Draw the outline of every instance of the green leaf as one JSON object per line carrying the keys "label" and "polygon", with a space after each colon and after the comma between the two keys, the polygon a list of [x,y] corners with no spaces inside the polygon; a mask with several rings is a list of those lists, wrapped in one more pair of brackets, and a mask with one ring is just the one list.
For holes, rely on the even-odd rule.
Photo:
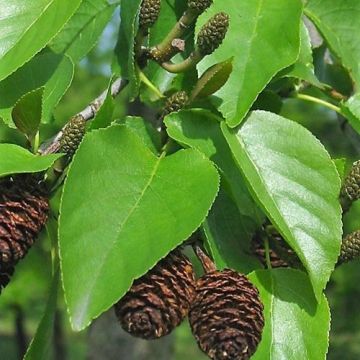
{"label": "green leaf", "polygon": [[75,11],[81,2],[81,0],[38,0],[26,1],[26,3],[22,0],[0,0],[1,17],[0,28],[0,80],[5,78],[26,62],[43,48],[57,33],[65,24]]}
{"label": "green leaf", "polygon": [[74,69],[74,65],[70,58],[66,56],[61,56],[50,52],[46,52],[38,55],[32,59],[26,64],[6,79],[0,82],[0,115],[8,125],[12,125],[11,114],[12,108],[20,97],[31,91],[44,86],[42,122],[49,122],[53,110],[68,88],[73,78]]}
{"label": "green leaf", "polygon": [[39,172],[47,169],[52,166],[55,161],[63,155],[61,154],[52,154],[43,156],[35,155],[23,148],[12,144],[0,144],[0,176],[3,176],[20,173],[28,173]]}
{"label": "green leaf", "polygon": [[256,229],[252,220],[248,217],[241,215],[234,201],[229,197],[225,191],[221,188],[209,214],[204,222],[203,226],[206,237],[208,247],[211,255],[215,262],[218,269],[230,268],[244,273],[248,273],[253,270],[262,267],[261,265],[251,253],[251,241]]}
{"label": "green leaf", "polygon": [[24,360],[48,360],[52,358],[53,354],[53,347],[54,325],[57,303],[57,299],[59,284],[60,284],[59,271],[56,272],[53,278],[48,300],[44,314],[37,329],[34,337],[31,342],[27,351],[24,357]]}
{"label": "green leaf", "polygon": [[359,65],[360,51],[360,45],[356,35],[360,27],[360,2],[357,0],[308,0],[305,10],[305,14],[311,19],[318,28],[332,50],[341,60],[344,66],[350,71],[355,82],[359,86],[360,84],[360,69]]}
{"label": "green leaf", "polygon": [[213,202],[218,190],[219,178],[215,168],[203,155],[194,150],[181,150],[173,155],[156,157],[131,130],[122,125],[87,133],[75,156],[66,180],[61,204],[59,229],[62,275],[65,294],[73,328],[78,331],[87,326],[90,322],[122,297],[129,288],[133,280],[144,274],[162,258],[191,235],[194,230],[200,226]]}
{"label": "green leaf", "polygon": [[75,13],[59,34],[51,41],[50,46],[55,53],[66,53],[76,62],[83,58],[93,47],[110,19],[115,9],[118,4],[110,4],[105,0],[84,0]]}
{"label": "green leaf", "polygon": [[28,93],[21,97],[14,107],[12,111],[12,118],[14,123],[18,129],[26,135],[29,139],[33,139],[38,131],[41,120],[42,114],[42,101],[44,89],[45,88],[41,87]]}
{"label": "green leaf", "polygon": [[157,155],[160,151],[162,143],[161,138],[161,134],[147,121],[140,117],[129,116],[125,118],[124,124],[135,133],[152,152]]}
{"label": "green leaf", "polygon": [[342,182],[345,178],[346,174],[346,158],[342,158],[338,159],[334,159],[333,161],[336,167],[338,173],[341,180]]}
{"label": "green leaf", "polygon": [[232,65],[233,57],[225,61],[214,65],[205,71],[200,78],[192,92],[191,96],[191,100],[198,98],[203,98],[211,95],[218,91],[227,81],[232,71]]}
{"label": "green leaf", "polygon": [[112,96],[111,89],[113,81],[113,79],[111,79],[109,83],[108,90],[105,99],[103,103],[96,113],[96,114],[94,118],[90,123],[89,130],[93,130],[108,127],[111,123],[113,119],[113,114],[115,106],[115,102]]}
{"label": "green leaf", "polygon": [[241,173],[238,169],[234,160],[230,149],[221,131],[220,124],[221,119],[207,111],[201,110],[189,110],[171,114],[165,118],[165,122],[169,136],[180,143],[196,149],[202,152],[217,165],[223,174],[226,185],[235,201],[241,214],[248,217],[252,218],[255,223],[261,225],[263,218],[248,191]]}
{"label": "green leaf", "polygon": [[290,77],[294,77],[299,79],[304,80],[315,86],[322,88],[323,86],[320,81],[316,78],[313,62],[312,49],[310,36],[308,31],[304,23],[302,23],[300,35],[301,35],[300,52],[299,56],[295,64],[284,70],[285,76]]}
{"label": "green leaf", "polygon": [[340,180],[334,164],[322,144],[307,130],[298,124],[274,114],[261,111],[254,111],[241,129],[231,130],[224,123],[222,129],[239,167],[243,172],[254,195],[270,219],[289,244],[293,248],[308,271],[316,295],[319,300],[321,294],[333,270],[339,254],[342,232],[341,211],[338,199],[340,188]]}
{"label": "green leaf", "polygon": [[251,360],[273,360],[288,359],[299,360],[308,359],[325,360],[329,343],[328,339],[330,326],[330,312],[326,298],[322,294],[317,304],[312,291],[311,284],[306,274],[296,270],[288,269],[277,269],[273,270],[260,270],[250,274],[249,278],[258,289],[265,309],[265,325],[261,341],[257,350]]}
{"label": "green leaf", "polygon": [[360,93],[357,93],[354,95],[348,100],[344,103],[341,104],[341,110],[342,114],[346,117],[350,124],[359,135],[360,133]]}
{"label": "green leaf", "polygon": [[219,12],[224,11],[230,15],[230,26],[223,44],[211,55],[206,57],[199,65],[199,70],[204,71],[216,63],[227,60],[230,54],[234,55],[233,71],[228,81],[223,88],[218,91],[217,96],[223,100],[219,109],[227,120],[229,126],[234,127],[240,123],[260,93],[275,74],[282,69],[291,65],[296,61],[299,53],[300,40],[299,30],[302,11],[302,0],[255,0],[249,1],[227,0],[215,0],[213,6],[199,20],[197,24],[198,30],[209,17]]}
{"label": "green leaf", "polygon": [[[119,70],[121,76],[129,80],[129,93],[131,98],[135,98],[137,96],[140,84],[138,76],[138,72],[134,59],[134,41],[138,28],[138,13],[142,0],[122,0],[121,5],[121,10],[120,15],[121,19],[118,42],[115,49],[115,56],[117,61],[114,66],[114,70]],[[120,69],[116,69],[118,65]]]}

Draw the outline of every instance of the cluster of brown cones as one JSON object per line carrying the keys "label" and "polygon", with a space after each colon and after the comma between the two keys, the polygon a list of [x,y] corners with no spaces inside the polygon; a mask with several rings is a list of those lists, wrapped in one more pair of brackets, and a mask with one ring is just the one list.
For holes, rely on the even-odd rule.
{"label": "cluster of brown cones", "polygon": [[[250,358],[254,353],[260,341],[264,324],[263,307],[257,290],[244,275],[228,269],[221,271],[216,270],[214,266],[208,265],[211,260],[207,257],[205,267],[205,274],[196,281],[192,264],[188,258],[178,249],[171,253],[146,274],[135,281],[128,293],[115,305],[115,312],[123,329],[134,336],[146,339],[154,339],[167,335],[189,315],[190,327],[199,346],[210,358],[215,360],[236,359],[245,360]],[[206,257],[203,252],[202,258]]]}
{"label": "cluster of brown cones", "polygon": [[26,175],[20,175],[13,178],[9,177],[4,179],[0,182],[0,292],[8,284],[17,262],[25,256],[43,227],[48,217],[49,205],[47,194],[36,176]]}

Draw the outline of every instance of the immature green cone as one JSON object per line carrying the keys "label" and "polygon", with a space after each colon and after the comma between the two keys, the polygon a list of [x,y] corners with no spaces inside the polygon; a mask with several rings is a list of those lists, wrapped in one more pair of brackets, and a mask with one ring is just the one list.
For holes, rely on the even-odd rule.
{"label": "immature green cone", "polygon": [[211,359],[218,360],[247,360],[254,354],[261,339],[264,323],[263,306],[259,297],[258,290],[249,282],[245,276],[228,269],[221,271],[213,271],[206,274],[199,279],[197,283],[197,288],[196,297],[191,306],[189,314],[189,320],[192,331],[199,346]]}
{"label": "immature green cone", "polygon": [[159,338],[168,334],[187,316],[191,302],[195,295],[195,281],[193,269],[191,262],[181,252],[176,250],[171,253],[146,274],[135,281],[128,292],[115,306],[115,312],[123,329],[132,335],[138,337],[145,339],[154,339]]}
{"label": "immature green cone", "polygon": [[[346,178],[342,187],[341,192],[341,197],[344,203],[348,202],[352,202],[360,198],[360,160],[354,163],[350,172]],[[346,207],[350,205],[348,204],[347,203]]]}
{"label": "immature green cone", "polygon": [[213,4],[213,0],[188,0],[188,8],[194,10],[200,14],[201,13],[202,13]]}
{"label": "immature green cone", "polygon": [[86,122],[82,116],[74,116],[69,122],[64,129],[63,134],[60,141],[60,147],[61,145],[60,151],[67,154],[69,157],[73,156],[79,145],[85,133],[86,129]]}
{"label": "immature green cone", "polygon": [[162,120],[168,115],[171,113],[179,111],[185,107],[189,100],[189,98],[186,92],[184,91],[179,91],[170,96],[166,101],[166,102],[160,117]]}
{"label": "immature green cone", "polygon": [[141,5],[139,17],[139,26],[145,28],[149,28],[153,26],[157,20],[159,16],[161,4],[161,0],[143,0]]}
{"label": "immature green cone", "polygon": [[360,230],[358,230],[348,235],[342,240],[341,249],[339,260],[339,263],[344,263],[353,260],[357,258],[360,258]]}
{"label": "immature green cone", "polygon": [[0,184],[0,273],[7,273],[18,261],[24,257],[45,224],[48,216],[49,206],[49,202],[46,192],[34,177],[30,176],[18,176],[14,179],[10,178]]}
{"label": "immature green cone", "polygon": [[208,55],[212,53],[220,46],[224,39],[226,35],[228,29],[229,23],[229,17],[226,13],[222,12],[217,14],[213,17],[203,26],[198,35],[197,42],[197,46],[199,51],[202,56]]}

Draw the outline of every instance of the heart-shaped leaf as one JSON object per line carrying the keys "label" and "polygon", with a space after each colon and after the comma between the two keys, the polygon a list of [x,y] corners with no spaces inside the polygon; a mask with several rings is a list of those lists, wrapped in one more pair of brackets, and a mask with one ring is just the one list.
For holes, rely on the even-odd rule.
{"label": "heart-shaped leaf", "polygon": [[223,123],[222,129],[239,167],[247,179],[249,187],[268,216],[289,244],[296,252],[309,273],[317,298],[321,299],[321,294],[333,270],[339,254],[342,231],[341,212],[338,197],[340,189],[340,180],[335,166],[328,153],[319,141],[307,130],[298,124],[274,114],[262,111],[254,111],[241,129],[231,130]]}
{"label": "heart-shaped leaf", "polygon": [[191,235],[194,230],[200,226],[213,202],[218,190],[219,178],[216,169],[201,153],[195,150],[182,150],[172,155],[156,157],[133,131],[124,126],[115,126],[91,132],[86,135],[75,156],[65,184],[60,212],[60,223],[59,228],[62,275],[66,299],[74,330],[82,330],[93,319],[119,300],[129,288],[133,280],[142,275],[162,258]]}
{"label": "heart-shaped leaf", "polygon": [[251,359],[256,360],[304,359],[325,360],[328,347],[328,340],[330,325],[330,310],[326,299],[323,294],[317,303],[312,291],[311,284],[307,275],[297,270],[287,269],[277,269],[273,270],[260,270],[249,275],[250,279],[258,289],[265,309],[265,326],[262,335],[262,339],[256,352]]}

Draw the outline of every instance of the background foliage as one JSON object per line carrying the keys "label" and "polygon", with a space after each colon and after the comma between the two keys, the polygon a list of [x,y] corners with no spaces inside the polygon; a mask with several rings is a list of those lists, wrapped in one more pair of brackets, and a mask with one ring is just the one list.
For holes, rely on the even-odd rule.
{"label": "background foliage", "polygon": [[[143,104],[159,109],[165,95],[180,89],[191,90],[196,84],[196,71],[174,76],[152,63],[144,71],[158,92],[141,81],[132,57],[139,1],[108,2],[104,0],[54,1],[38,0],[22,6],[15,0],[0,0],[1,17],[0,28],[0,176],[49,169],[59,155],[36,157],[24,148],[52,137],[69,118],[83,108],[111,84],[112,75],[117,72],[131,80],[130,86],[113,102],[110,96],[96,117],[72,164],[60,205],[61,190],[51,199],[54,213],[61,207],[60,231],[61,279],[54,255],[58,239],[56,222],[51,221],[25,260],[18,264],[13,280],[0,297],[0,353],[16,360],[35,335],[26,359],[47,359],[58,356],[70,359],[92,358],[92,335],[103,318],[79,334],[73,330],[82,330],[126,292],[132,280],[144,273],[170,250],[182,242],[202,223],[208,249],[220,269],[228,266],[248,274],[259,289],[266,308],[266,326],[262,342],[254,359],[276,358],[323,359],[330,343],[327,359],[359,359],[360,319],[356,311],[360,265],[357,260],[333,270],[338,256],[342,230],[340,208],[337,198],[340,182],[352,162],[358,159],[360,150],[359,45],[355,36],[360,26],[360,6],[357,0],[290,0],[215,0],[212,8],[200,17],[195,28],[195,34],[209,17],[219,11],[228,11],[232,18],[230,28],[222,47],[198,65],[198,75],[202,74],[212,65],[221,63],[216,81],[229,80],[211,97],[213,85],[205,83],[193,108],[168,116],[165,121],[169,136],[187,149],[163,158],[160,154],[160,139],[147,128],[146,118],[153,116],[134,100],[139,90]],[[249,252],[252,235],[267,215],[300,258],[306,271],[283,269],[267,272]],[[182,324],[171,338],[169,348],[173,359],[204,359],[192,338],[187,324]],[[149,44],[157,44],[185,9],[184,0],[164,1],[160,19],[150,33]],[[357,201],[343,219],[343,234],[359,229],[360,206]],[[121,219],[126,222],[104,247],[101,236]],[[120,205],[105,198],[115,196],[109,189],[121,190],[115,197],[126,199]],[[116,244],[122,236],[136,239],[125,248]],[[111,175],[103,165],[104,159],[111,159]],[[78,256],[95,259],[91,265],[80,261]],[[330,96],[333,90],[343,95],[340,100]],[[98,269],[96,276],[89,278],[89,269]],[[281,316],[289,313],[292,321],[288,324]],[[125,340],[135,348],[146,345]],[[158,213],[173,221],[158,220]],[[109,127],[111,120],[124,124]],[[109,282],[121,283],[119,287],[108,286]],[[331,311],[330,340],[327,335],[330,325],[329,307]],[[194,44],[190,33],[186,44]],[[98,256],[100,247],[107,257]],[[99,147],[103,150],[102,157],[97,154]],[[184,173],[187,177],[176,183]],[[271,349],[270,343],[280,344]]]}

